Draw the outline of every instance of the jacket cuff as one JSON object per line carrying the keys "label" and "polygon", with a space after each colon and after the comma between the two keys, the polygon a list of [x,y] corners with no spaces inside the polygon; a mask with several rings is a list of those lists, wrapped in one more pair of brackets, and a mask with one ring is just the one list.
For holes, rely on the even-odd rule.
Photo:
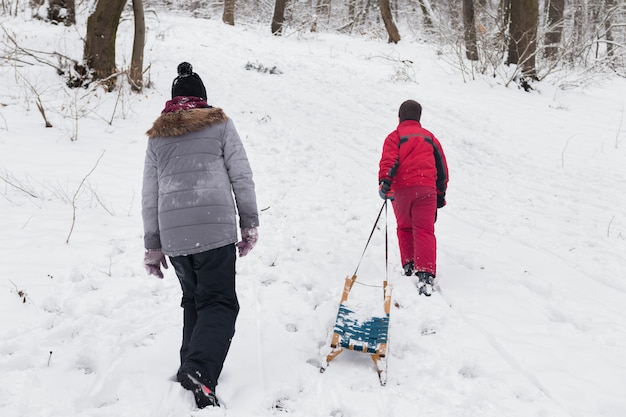
{"label": "jacket cuff", "polygon": [[259,225],[259,221],[258,216],[242,216],[241,215],[239,224],[241,229],[248,228],[258,227]]}
{"label": "jacket cuff", "polygon": [[145,249],[161,249],[162,245],[161,246],[160,236],[158,235],[154,235],[150,236],[146,235],[145,237],[144,235],[144,245]]}

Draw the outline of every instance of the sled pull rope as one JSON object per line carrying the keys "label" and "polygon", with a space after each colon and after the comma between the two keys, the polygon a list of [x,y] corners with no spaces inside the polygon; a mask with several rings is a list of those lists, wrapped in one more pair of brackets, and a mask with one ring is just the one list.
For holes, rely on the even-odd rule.
{"label": "sled pull rope", "polygon": [[[380,209],[369,236],[360,259],[353,275],[356,275],[363,259],[366,251],[369,245],[374,232],[379,221],[383,210],[387,208],[387,201],[386,199]],[[387,260],[388,256],[387,241],[387,223],[385,226],[385,244],[386,260],[385,258],[386,266],[387,270]],[[387,211],[385,211],[386,215],[387,217]]]}

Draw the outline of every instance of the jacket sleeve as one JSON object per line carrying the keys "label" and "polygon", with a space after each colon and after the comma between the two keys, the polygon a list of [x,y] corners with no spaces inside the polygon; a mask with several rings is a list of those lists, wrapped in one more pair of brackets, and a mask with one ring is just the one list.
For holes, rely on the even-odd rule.
{"label": "jacket sleeve", "polygon": [[161,248],[159,225],[158,218],[158,177],[156,163],[156,155],[149,139],[146,152],[143,177],[142,198],[142,214],[144,229],[144,244],[146,249],[156,249]]}
{"label": "jacket sleeve", "polygon": [[437,180],[436,182],[437,194],[443,198],[445,198],[445,194],[447,190],[448,178],[448,168],[446,158],[440,143],[436,138],[433,138],[434,150],[435,161],[437,170]]}
{"label": "jacket sleeve", "polygon": [[395,131],[388,135],[383,144],[382,154],[379,166],[378,182],[384,179],[386,179],[391,181],[394,175],[394,169],[397,169],[397,165],[399,153],[399,149],[398,144],[399,140],[398,133]]}
{"label": "jacket sleeve", "polygon": [[259,218],[258,214],[255,190],[255,185],[251,168],[242,142],[232,120],[230,118],[226,123],[224,135],[224,158],[226,167],[234,194],[237,208],[239,215],[239,222],[241,228],[259,227]]}

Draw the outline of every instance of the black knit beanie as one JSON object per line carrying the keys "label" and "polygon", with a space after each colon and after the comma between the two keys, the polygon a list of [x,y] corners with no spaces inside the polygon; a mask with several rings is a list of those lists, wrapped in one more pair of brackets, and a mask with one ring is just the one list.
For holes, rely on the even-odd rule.
{"label": "black knit beanie", "polygon": [[413,100],[407,100],[401,104],[398,115],[400,122],[407,120],[414,120],[419,122],[421,117],[422,110],[422,106],[417,102]]}
{"label": "black knit beanie", "polygon": [[172,86],[172,98],[179,96],[188,96],[199,97],[206,101],[207,97],[206,90],[200,77],[194,72],[191,64],[187,62],[181,62],[177,68],[178,75],[174,80]]}

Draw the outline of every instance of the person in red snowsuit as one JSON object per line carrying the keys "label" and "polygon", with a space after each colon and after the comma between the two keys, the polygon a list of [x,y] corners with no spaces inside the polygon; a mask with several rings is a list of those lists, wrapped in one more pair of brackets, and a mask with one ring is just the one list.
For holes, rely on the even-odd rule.
{"label": "person in red snowsuit", "polygon": [[391,199],[397,222],[397,233],[401,259],[405,275],[412,276],[414,272],[418,279],[419,294],[430,295],[432,291],[436,272],[436,240],[434,229],[438,209],[446,205],[446,194],[448,179],[448,167],[442,147],[437,138],[420,124],[422,106],[414,100],[407,100],[399,107],[399,124],[395,130],[388,135],[384,142],[379,168],[379,193],[383,199]]}

